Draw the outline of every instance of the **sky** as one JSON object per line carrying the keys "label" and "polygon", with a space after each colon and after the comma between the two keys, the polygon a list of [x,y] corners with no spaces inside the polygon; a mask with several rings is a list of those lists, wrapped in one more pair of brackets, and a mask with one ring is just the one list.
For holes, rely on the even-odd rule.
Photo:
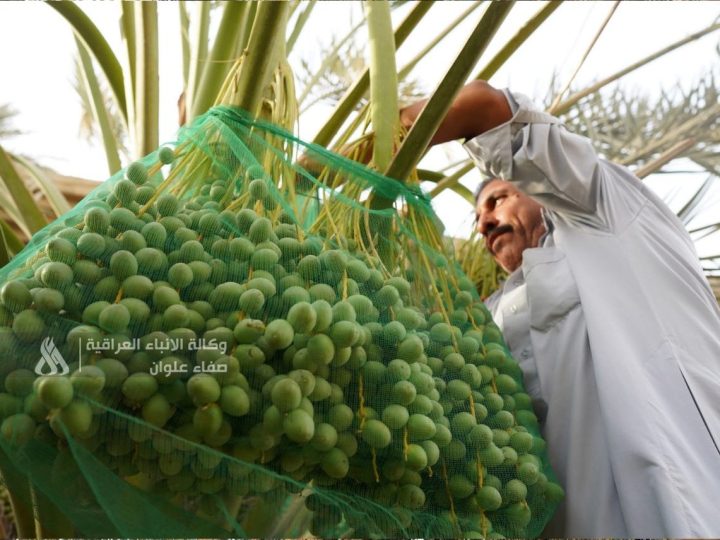
{"label": "sky", "polygon": [[[68,24],[51,8],[40,2],[0,2],[0,104],[10,104],[18,113],[14,123],[23,134],[3,143],[9,150],[27,154],[65,174],[101,180],[109,176],[101,147],[79,138],[79,99],[73,87],[75,44]],[[591,83],[705,26],[720,16],[720,2],[622,2],[575,79],[576,87]],[[610,10],[611,2],[565,2],[490,81],[497,87],[507,87],[540,100],[545,96],[553,73],[564,83]],[[679,83],[687,86],[720,64],[717,48],[720,32],[716,32],[626,77],[622,84],[633,91],[652,96]],[[163,2],[158,5],[160,22],[161,142],[173,140],[177,124],[176,101],[182,87],[178,11],[176,2]],[[291,57],[291,63],[317,61],[317,51],[332,38],[332,30],[340,35],[362,16],[359,2],[319,2]],[[477,12],[458,28],[455,41],[447,39],[411,74],[423,89],[432,92],[479,17]],[[467,2],[440,2],[398,53],[398,65],[402,66],[430,39],[468,6]],[[120,51],[119,2],[78,2],[116,51]],[[435,206],[449,233],[466,237],[472,222],[470,207],[450,192],[435,200]],[[531,2],[518,2],[493,40],[479,65],[483,64],[540,6]],[[466,155],[458,143],[449,143],[433,150],[423,165],[441,167]],[[332,108],[321,105],[306,113],[300,120],[300,136],[309,140]],[[650,179],[649,184],[662,192],[668,178]],[[695,175],[684,181],[689,192],[700,175]],[[393,15],[397,21],[403,16],[402,8]],[[472,188],[478,177],[470,177],[467,184]]]}

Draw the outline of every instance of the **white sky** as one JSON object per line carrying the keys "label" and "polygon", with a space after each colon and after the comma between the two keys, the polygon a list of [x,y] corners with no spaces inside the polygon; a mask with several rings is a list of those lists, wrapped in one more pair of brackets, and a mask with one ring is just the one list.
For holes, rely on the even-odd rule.
{"label": "white sky", "polygon": [[[101,180],[108,176],[102,149],[78,138],[80,106],[73,87],[75,46],[70,28],[54,9],[40,2],[0,2],[0,104],[9,103],[19,112],[14,125],[26,133],[4,143],[10,150],[29,154],[62,173]],[[720,15],[720,2],[622,2],[575,81],[578,86],[603,77],[707,25]],[[612,5],[608,2],[565,2],[491,81],[494,85],[513,89],[539,99],[543,97],[554,71],[564,83]],[[689,84],[718,66],[718,31],[624,78],[624,85],[635,91],[651,95],[680,81]],[[176,100],[181,90],[181,54],[178,25],[178,7],[175,2],[158,3],[160,18],[161,141],[172,141],[176,127]],[[329,42],[332,31],[340,33],[360,16],[361,7],[358,2],[318,2],[304,33],[290,60],[312,59],[321,44]],[[458,38],[435,50],[412,74],[429,92],[439,82],[477,20],[477,12],[456,31]],[[397,55],[401,66],[443,27],[468,7],[467,2],[439,2]],[[93,19],[120,58],[119,2],[102,2],[80,2],[81,7]],[[437,199],[435,206],[451,234],[465,234],[470,226],[470,207],[451,193]],[[479,63],[483,64],[540,6],[532,2],[518,2]],[[454,142],[434,150],[428,161],[437,168],[464,156],[462,149]],[[329,112],[329,107],[318,107],[301,119],[301,136],[309,140]],[[701,174],[687,177],[688,187],[705,178]],[[664,180],[650,181],[660,187]]]}

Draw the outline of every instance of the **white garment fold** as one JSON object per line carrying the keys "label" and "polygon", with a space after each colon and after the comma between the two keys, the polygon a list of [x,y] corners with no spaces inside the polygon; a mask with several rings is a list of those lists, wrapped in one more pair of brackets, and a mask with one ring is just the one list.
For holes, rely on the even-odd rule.
{"label": "white garment fold", "polygon": [[[535,110],[525,97],[505,92],[515,114],[510,121],[467,142],[466,148],[484,174],[508,180],[544,206],[544,216],[553,226],[540,247],[524,251],[519,286],[525,287],[527,317],[501,315],[502,327],[514,357],[537,372],[526,372],[532,397],[548,407],[543,427],[552,465],[566,492],[566,500],[546,535],[592,537],[720,537],[720,310],[702,271],[693,243],[678,219],[663,202],[625,168],[599,158],[587,139],[568,132],[556,118]],[[508,308],[501,289],[490,303],[491,309]],[[526,351],[530,342],[532,362],[522,356]]]}

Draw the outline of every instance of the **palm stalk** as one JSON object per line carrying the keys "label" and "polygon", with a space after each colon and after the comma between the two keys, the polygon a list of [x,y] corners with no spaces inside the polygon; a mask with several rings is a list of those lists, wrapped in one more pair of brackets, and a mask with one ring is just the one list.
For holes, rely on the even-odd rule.
{"label": "palm stalk", "polygon": [[677,216],[686,224],[691,221],[697,216],[707,195],[712,188],[716,179],[714,176],[710,175],[703,183],[700,188],[696,191],[687,203],[677,212]]}
{"label": "palm stalk", "polygon": [[[518,31],[501,49],[483,69],[476,75],[475,79],[488,80],[559,6],[563,2],[550,2],[544,6],[529,20]],[[446,177],[440,176],[435,180],[438,185],[429,192],[431,198],[436,196],[446,189],[451,189],[472,205],[474,201],[474,196],[470,190],[458,183],[461,178],[474,167],[471,162],[463,159],[464,164],[462,168],[455,173]],[[427,52],[446,35],[456,27],[465,17],[481,3],[477,2],[469,8],[434,40],[399,73],[401,78],[408,73]],[[422,180],[431,180],[426,177]]]}
{"label": "palm stalk", "polygon": [[30,232],[33,233],[44,227],[47,223],[47,221],[39,209],[32,196],[12,164],[9,156],[0,145],[0,175],[12,197],[14,202],[24,219]]}
{"label": "palm stalk", "polygon": [[136,57],[135,90],[134,100],[136,115],[136,144],[135,151],[137,156],[142,156],[150,153],[156,149],[159,143],[159,90],[158,67],[158,29],[157,6],[155,2],[142,2],[135,7],[136,39],[135,49],[138,53]]}
{"label": "palm stalk", "polygon": [[190,112],[188,120],[192,120],[206,111],[211,107],[217,96],[219,91],[235,60],[235,50],[239,35],[244,25],[242,24],[251,3],[243,2],[226,2],[220,24],[211,50],[203,69],[200,84],[196,88],[196,94],[192,96],[192,101],[188,103]]}
{"label": "palm stalk", "polygon": [[668,144],[670,144],[682,137],[691,137],[695,135],[698,130],[709,127],[708,124],[716,121],[720,112],[720,103],[716,103],[701,113],[689,118],[684,122],[654,141],[648,144],[643,148],[624,158],[618,161],[622,164],[627,165],[647,158]]}
{"label": "palm stalk", "polygon": [[10,227],[1,217],[0,220],[0,268],[5,265],[23,248],[23,244]]}
{"label": "palm stalk", "polygon": [[19,155],[13,154],[11,158],[15,165],[17,170],[18,166],[26,171],[40,188],[56,216],[60,216],[69,211],[71,207],[64,195],[53,180],[49,178],[33,163],[29,160]]}
{"label": "palm stalk", "polygon": [[[435,185],[427,194],[432,200],[438,195],[446,190],[450,190],[459,196],[470,205],[474,206],[475,202],[475,198],[472,191],[458,181],[448,181],[439,188]],[[416,169],[415,173],[419,182],[431,182],[437,184],[450,178],[442,173],[425,169]]]}
{"label": "palm stalk", "polygon": [[[278,53],[277,48],[280,41],[284,45],[284,35],[286,27],[286,18],[290,5],[286,2],[261,2],[258,7],[249,41],[248,48],[250,52],[244,59],[237,81],[235,95],[239,97],[237,105],[254,115],[258,113],[264,90],[269,82],[273,71],[277,67]],[[274,44],[275,48],[271,53],[267,49],[268,44]]]}
{"label": "palm stalk", "polygon": [[[592,140],[595,146],[606,158],[628,166],[640,164],[634,173],[642,178],[661,171],[663,166],[679,158],[687,156],[696,161],[703,169],[711,170],[709,163],[697,161],[699,157],[693,154],[702,143],[713,143],[720,139],[716,129],[710,126],[718,113],[716,92],[712,75],[708,76],[695,87],[682,103],[676,105],[664,92],[659,103],[649,104],[644,100],[634,97],[625,97],[619,89],[609,96],[601,95],[599,90],[620,76],[649,62],[720,27],[713,24],[702,31],[677,42],[640,62],[635,63],[603,81],[575,94],[555,108],[563,113],[563,120],[571,130]],[[433,189],[433,197],[442,192],[442,188]],[[706,103],[706,107],[699,107],[693,102]],[[577,110],[580,105],[585,113],[581,115]],[[643,126],[655,126],[651,131]],[[702,94],[704,87],[707,95]]]}
{"label": "palm stalk", "polygon": [[720,24],[715,23],[660,50],[638,61],[615,73],[573,94],[549,112],[556,115],[561,115],[567,113],[570,109],[582,99],[596,92],[602,88],[630,73],[675,50],[710,33],[720,29]]}
{"label": "palm stalk", "polygon": [[[0,268],[3,267],[12,259],[13,255],[6,241],[5,235],[4,222],[0,221]],[[1,537],[4,539],[4,535]]]}
{"label": "palm stalk", "polygon": [[18,229],[23,238],[30,238],[32,234],[25,220],[25,217],[17,207],[11,194],[4,182],[0,182],[0,210],[2,210],[1,216]]}
{"label": "palm stalk", "polygon": [[369,48],[370,60],[369,64],[370,82],[370,111],[375,137],[373,148],[373,164],[380,170],[384,170],[390,163],[393,153],[395,135],[398,127],[399,112],[397,99],[398,81],[395,57],[395,49],[389,5],[386,1],[370,1],[365,3],[369,38]]}
{"label": "palm stalk", "polygon": [[586,49],[573,72],[566,83],[557,94],[549,110],[553,113],[556,106],[559,104],[562,97],[567,91],[584,64],[588,56],[593,49],[598,40],[604,31],[619,5],[620,1],[616,0],[603,22]]}
{"label": "palm stalk", "polygon": [[188,83],[190,60],[190,19],[185,0],[180,0],[177,4],[179,9],[180,29],[180,33],[182,56],[182,61],[183,87],[187,89]]}
{"label": "palm stalk", "polygon": [[96,26],[77,4],[68,0],[59,0],[46,3],[67,20],[84,44],[92,51],[107,79],[118,104],[118,107],[126,121],[128,120],[125,89],[124,84],[124,78],[120,63],[102,34]]}
{"label": "palm stalk", "polygon": [[305,8],[298,16],[290,36],[287,41],[286,48],[287,54],[289,55],[302,32],[303,29],[312,11],[316,4],[317,0],[309,0],[308,2],[304,2]]}
{"label": "palm stalk", "polygon": [[475,198],[474,194],[470,189],[463,185],[458,183],[447,188],[455,193],[471,205],[471,206],[475,204]]}
{"label": "palm stalk", "polygon": [[[336,106],[330,118],[318,132],[313,140],[313,144],[328,147],[330,143],[367,91],[369,86],[369,70],[366,69],[353,86],[349,88],[341,100]],[[395,33],[395,49],[397,50],[431,7],[432,2],[418,2],[399,26]]]}
{"label": "palm stalk", "polygon": [[[459,185],[459,180],[474,168],[474,164],[470,162],[465,164],[452,174],[445,177],[431,190],[429,194],[431,198],[437,195],[445,189],[452,188]],[[474,199],[471,194],[470,204],[474,204]]]}
{"label": "palm stalk", "polygon": [[442,180],[446,176],[440,172],[427,169],[417,168],[416,171],[419,180],[424,181],[428,181],[436,183]]}
{"label": "palm stalk", "polygon": [[549,2],[544,6],[529,20],[518,31],[500,50],[475,77],[475,79],[482,80],[489,80],[515,52],[535,31],[562,3],[562,0],[558,0]]}
{"label": "palm stalk", "polygon": [[121,12],[120,21],[121,35],[125,45],[124,50],[125,69],[124,84],[125,92],[128,97],[127,104],[127,113],[125,119],[128,130],[131,146],[134,146],[136,135],[135,131],[136,119],[135,94],[136,76],[136,42],[135,11],[136,3],[132,0],[122,0],[120,3]]}
{"label": "palm stalk", "polygon": [[94,70],[92,61],[83,43],[76,37],[75,39],[82,68],[82,77],[86,92],[90,98],[90,104],[93,117],[100,130],[108,166],[108,173],[110,176],[121,169],[121,165],[118,150],[118,146],[111,125],[108,112],[105,106],[104,100]]}
{"label": "palm stalk", "polygon": [[20,238],[15,233],[10,225],[4,220],[0,218],[0,229],[2,229],[3,239],[4,244],[10,254],[13,256],[20,252],[23,248],[24,244]]}
{"label": "palm stalk", "polygon": [[446,176],[443,173],[421,169],[416,169],[418,180],[431,182],[437,184],[428,194],[431,199],[434,198],[445,190],[449,190],[455,193],[473,207],[475,204],[475,198],[473,192],[468,188],[459,182],[461,178],[474,167],[471,163],[467,163],[463,162],[464,166],[454,174]]}
{"label": "palm stalk", "polygon": [[650,162],[645,164],[634,171],[634,173],[638,178],[642,179],[655,172],[659,171],[663,166],[684,154],[698,143],[697,137],[690,137],[679,141]]}
{"label": "palm stalk", "polygon": [[[701,239],[706,237],[715,232],[720,230],[720,223],[717,223],[708,225],[687,230],[690,235],[697,235],[697,239]],[[701,234],[698,235],[698,233],[703,233]]]}
{"label": "palm stalk", "polygon": [[242,51],[247,47],[257,14],[259,0],[250,0],[247,14],[244,18],[244,20],[238,40],[238,44],[241,48]]}
{"label": "palm stalk", "polygon": [[231,70],[234,61],[242,57],[246,53],[246,49],[257,12],[257,1],[251,1],[243,14],[239,24],[239,31],[236,37],[231,57],[230,68]]}
{"label": "palm stalk", "polygon": [[190,43],[188,77],[185,89],[185,106],[188,111],[192,108],[203,71],[203,69],[207,61],[208,48],[210,2],[197,2],[193,4],[195,10],[189,27]]}
{"label": "palm stalk", "polygon": [[473,68],[513,5],[513,2],[498,2],[490,5],[463,48],[434,93],[432,95],[419,115],[385,174],[393,179],[404,180],[417,165],[435,132],[449,109],[454,98],[464,84]]}
{"label": "palm stalk", "polygon": [[446,27],[439,32],[436,37],[432,40],[411,60],[402,68],[398,74],[398,79],[402,80],[411,72],[420,61],[442,41],[447,37],[451,35],[458,25],[467,19],[483,2],[483,0],[476,0]]}

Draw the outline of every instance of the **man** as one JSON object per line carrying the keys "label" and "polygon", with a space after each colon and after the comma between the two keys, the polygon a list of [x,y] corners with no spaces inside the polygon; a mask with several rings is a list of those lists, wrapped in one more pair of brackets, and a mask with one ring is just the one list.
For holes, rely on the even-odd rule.
{"label": "man", "polygon": [[[588,140],[568,132],[556,118],[533,109],[526,99],[476,81],[462,90],[431,143],[466,138],[465,147],[487,178],[477,198],[478,227],[491,254],[511,275],[487,303],[524,373],[526,390],[533,396],[553,468],[566,492],[566,500],[544,534],[581,537],[720,537],[720,310],[701,269],[691,240],[674,214],[628,170],[599,158]],[[409,127],[425,103],[419,103],[402,110],[401,121]]]}

